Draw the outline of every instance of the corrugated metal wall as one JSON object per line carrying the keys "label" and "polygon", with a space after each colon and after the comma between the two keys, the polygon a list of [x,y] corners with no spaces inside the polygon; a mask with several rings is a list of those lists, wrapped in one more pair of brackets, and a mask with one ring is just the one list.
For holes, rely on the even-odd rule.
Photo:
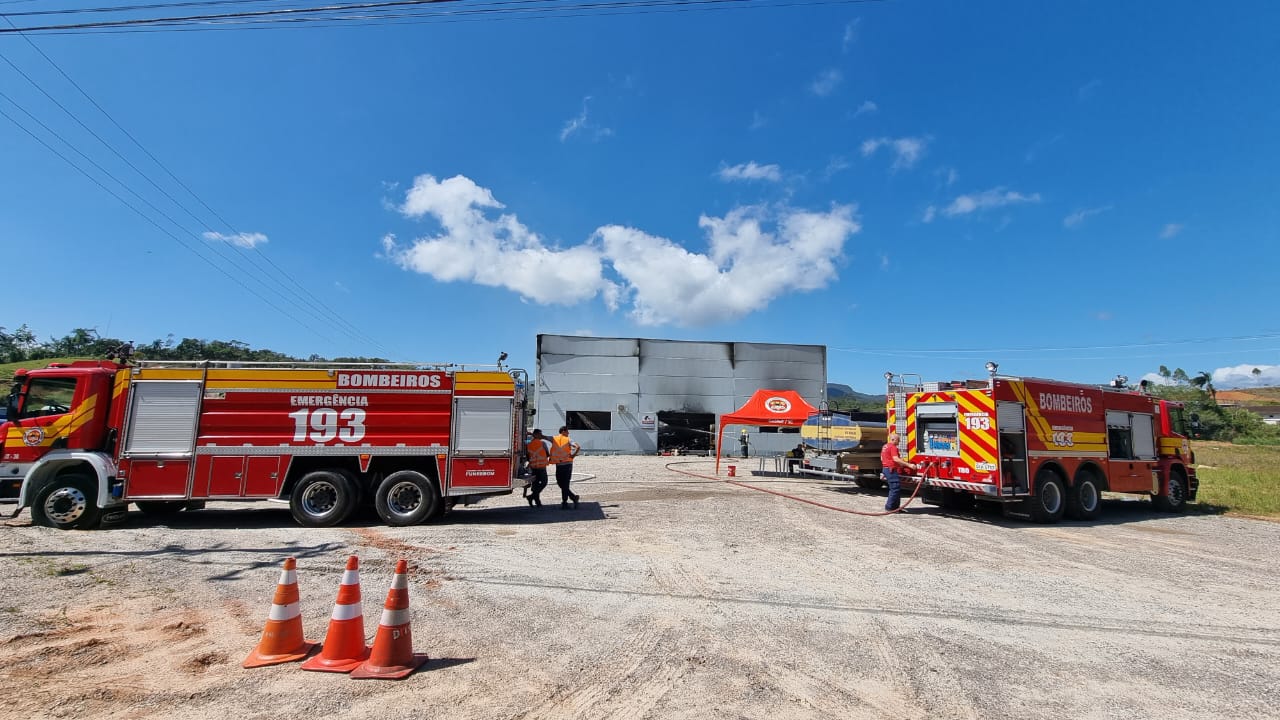
{"label": "corrugated metal wall", "polygon": [[[574,430],[572,436],[587,452],[646,453],[657,452],[657,429],[643,424],[642,417],[666,411],[720,414],[734,411],[759,389],[793,389],[816,407],[826,396],[826,346],[714,342],[539,335],[535,384],[538,413],[532,424],[551,434],[564,423],[568,411],[610,412],[610,430]],[[753,453],[775,454],[791,448],[799,441],[796,433],[764,433],[748,428]],[[739,427],[727,431],[725,450],[738,454]]]}

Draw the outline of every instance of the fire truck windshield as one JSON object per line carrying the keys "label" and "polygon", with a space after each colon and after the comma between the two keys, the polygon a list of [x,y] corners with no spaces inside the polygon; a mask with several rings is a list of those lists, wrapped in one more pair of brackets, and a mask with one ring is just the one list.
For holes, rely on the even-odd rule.
{"label": "fire truck windshield", "polygon": [[76,384],[76,378],[35,378],[30,381],[21,413],[12,417],[16,419],[61,414],[69,411],[73,401]]}
{"label": "fire truck windshield", "polygon": [[1175,434],[1185,437],[1188,435],[1185,421],[1183,408],[1174,406],[1167,408],[1171,431]]}

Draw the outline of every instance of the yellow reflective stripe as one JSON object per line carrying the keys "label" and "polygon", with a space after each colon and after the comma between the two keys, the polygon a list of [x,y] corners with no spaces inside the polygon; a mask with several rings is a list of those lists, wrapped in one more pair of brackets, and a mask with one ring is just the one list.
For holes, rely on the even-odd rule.
{"label": "yellow reflective stripe", "polygon": [[462,390],[485,390],[508,391],[514,389],[514,380],[510,375],[500,372],[459,372],[454,375],[455,388]]}

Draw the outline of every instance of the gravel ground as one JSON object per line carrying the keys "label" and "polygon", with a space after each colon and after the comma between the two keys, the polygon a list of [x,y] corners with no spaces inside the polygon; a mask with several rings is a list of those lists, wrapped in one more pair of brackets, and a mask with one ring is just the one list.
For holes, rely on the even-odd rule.
{"label": "gravel ground", "polygon": [[[892,517],[859,516],[668,469],[671,458],[586,456],[576,462],[580,510],[531,509],[516,495],[457,510],[436,525],[388,529],[371,517],[333,530],[297,528],[282,506],[218,504],[163,520],[130,512],[122,526],[89,533],[32,528],[28,512],[0,527],[0,674],[9,689],[0,717],[101,718],[691,718],[1273,718],[1280,715],[1280,595],[1276,579],[1280,524],[1218,516],[1157,514],[1148,503],[1109,499],[1100,522],[1038,526],[979,511],[958,514],[930,508]],[[296,556],[307,637],[322,639],[346,556],[360,555],[366,629],[372,639],[396,558],[409,559],[413,644],[433,659],[403,681],[355,681],[343,675],[302,672],[296,663],[246,671],[239,663],[258,641],[284,557]],[[744,482],[848,510],[878,511],[884,498],[837,484],[744,476]],[[712,462],[697,458],[674,467],[710,475]]]}

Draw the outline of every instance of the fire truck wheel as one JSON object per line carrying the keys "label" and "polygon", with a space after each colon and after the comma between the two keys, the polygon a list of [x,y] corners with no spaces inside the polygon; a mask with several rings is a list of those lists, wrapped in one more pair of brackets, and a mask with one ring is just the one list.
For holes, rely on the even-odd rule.
{"label": "fire truck wheel", "polygon": [[1072,518],[1082,520],[1092,520],[1098,517],[1101,509],[1101,490],[1097,479],[1093,474],[1085,472],[1078,477],[1072,487],[1068,490],[1066,512]]}
{"label": "fire truck wheel", "polygon": [[309,527],[326,527],[336,525],[348,517],[354,508],[356,500],[356,491],[346,476],[332,471],[322,470],[308,473],[301,478],[294,487],[290,499],[290,509],[294,518],[299,524]]}
{"label": "fire truck wheel", "polygon": [[101,521],[102,511],[96,504],[97,491],[95,481],[89,476],[79,473],[67,473],[44,485],[35,495],[31,508],[34,524],[60,529],[91,529],[97,527]]}
{"label": "fire truck wheel", "polygon": [[1063,481],[1056,472],[1050,469],[1042,469],[1036,474],[1035,493],[1029,500],[1032,520],[1039,523],[1053,523],[1059,521],[1064,513],[1066,502],[1066,495]]}
{"label": "fire truck wheel", "polygon": [[380,483],[376,492],[374,506],[379,515],[388,525],[403,526],[419,524],[434,516],[440,505],[440,496],[432,480],[417,471],[403,470],[391,474]]}
{"label": "fire truck wheel", "polygon": [[858,487],[868,490],[878,490],[884,487],[884,483],[882,480],[869,478],[860,478],[854,481]]}
{"label": "fire truck wheel", "polygon": [[1162,495],[1153,496],[1153,502],[1159,511],[1176,513],[1186,510],[1187,484],[1185,476],[1181,471],[1175,469],[1170,474],[1167,493]]}

